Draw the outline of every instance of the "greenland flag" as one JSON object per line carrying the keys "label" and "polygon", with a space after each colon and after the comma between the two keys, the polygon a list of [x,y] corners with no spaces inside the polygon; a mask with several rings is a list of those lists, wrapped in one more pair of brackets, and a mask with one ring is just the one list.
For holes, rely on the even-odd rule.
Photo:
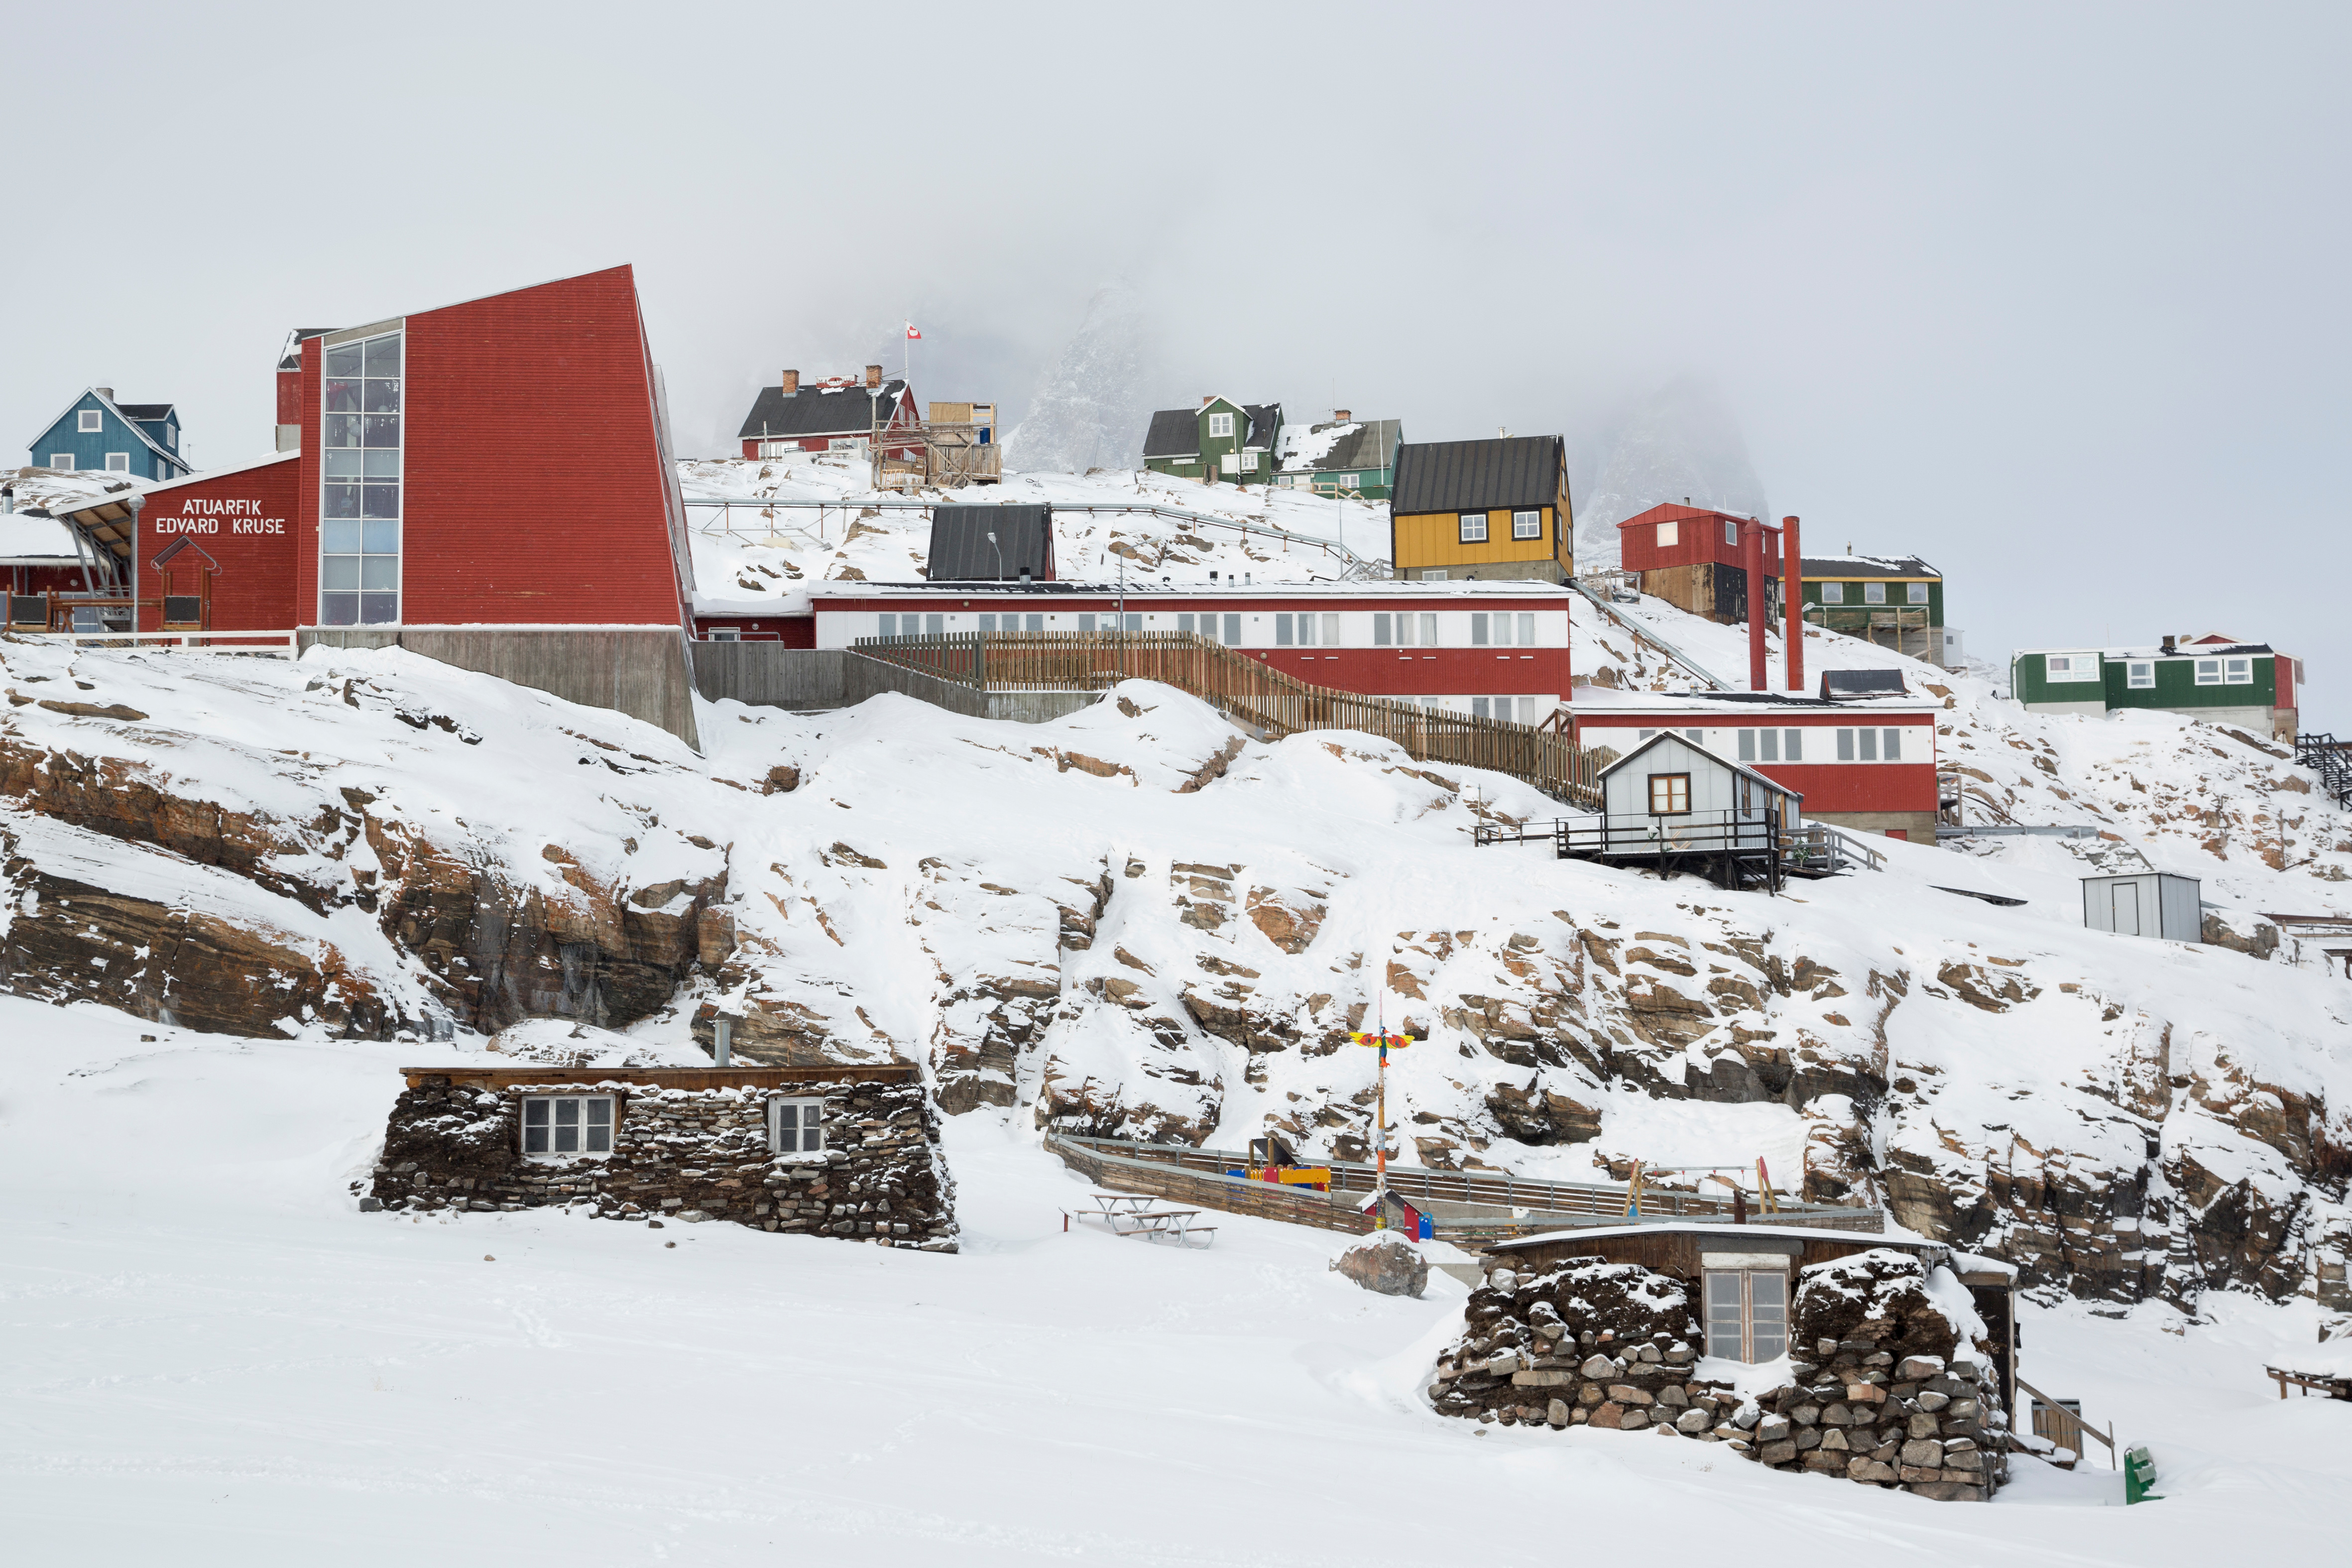
{"label": "greenland flag", "polygon": [[920,341],[921,333],[910,322],[906,325],[906,338],[910,341]]}

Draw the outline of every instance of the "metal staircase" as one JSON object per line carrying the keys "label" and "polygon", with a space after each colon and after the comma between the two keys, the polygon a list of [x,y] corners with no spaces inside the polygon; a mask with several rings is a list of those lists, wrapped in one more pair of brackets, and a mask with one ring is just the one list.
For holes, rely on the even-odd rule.
{"label": "metal staircase", "polygon": [[2313,768],[2319,775],[2323,790],[2341,810],[2352,810],[2352,744],[2337,741],[2331,733],[2298,735],[2296,742],[2296,759],[2300,764]]}

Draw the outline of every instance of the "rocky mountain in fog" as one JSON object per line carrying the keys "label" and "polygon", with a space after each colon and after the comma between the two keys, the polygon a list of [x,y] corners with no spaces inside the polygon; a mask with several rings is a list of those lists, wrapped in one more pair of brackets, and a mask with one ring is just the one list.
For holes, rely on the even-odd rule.
{"label": "rocky mountain in fog", "polygon": [[1143,391],[1149,380],[1144,369],[1149,334],[1139,298],[1130,287],[1117,281],[1096,291],[1078,331],[1038,387],[1021,423],[1006,438],[1006,466],[1022,470],[1083,472],[1095,468],[1138,468],[1151,409]]}
{"label": "rocky mountain in fog", "polygon": [[1737,421],[1710,384],[1683,377],[1631,404],[1604,434],[1597,477],[1576,508],[1576,558],[1580,570],[1612,567],[1619,560],[1618,523],[1661,502],[1681,502],[1748,515],[1769,516],[1769,506]]}

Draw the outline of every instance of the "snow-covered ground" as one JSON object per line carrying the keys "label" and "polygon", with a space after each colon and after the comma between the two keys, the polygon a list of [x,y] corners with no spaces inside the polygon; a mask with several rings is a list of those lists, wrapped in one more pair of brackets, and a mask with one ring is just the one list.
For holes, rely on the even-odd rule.
{"label": "snow-covered ground", "polygon": [[1062,1224],[1085,1188],[1034,1146],[978,1118],[950,1127],[966,1240],[960,1257],[925,1256],[706,1225],[649,1230],[550,1211],[446,1219],[359,1213],[349,1186],[366,1173],[398,1066],[436,1059],[436,1047],[251,1042],[153,1027],[104,1010],[0,1000],[7,1087],[0,1101],[0,1496],[11,1561],[32,1564],[677,1563],[1339,1564],[1640,1559],[1727,1542],[1748,1561],[1798,1564],[1861,1550],[1874,1562],[2200,1564],[2258,1550],[2284,1561],[2334,1561],[2352,1478],[2352,1411],[2321,1400],[2278,1401],[2261,1367],[2309,1340],[2309,1310],[2231,1304],[2183,1335],[2168,1308],[2103,1320],[2072,1308],[2026,1316],[2024,1374],[2154,1453],[2166,1500],[2125,1511],[2116,1477],[2017,1464],[2020,1478],[1993,1506],[1940,1504],[1822,1479],[1760,1472],[1717,1448],[1646,1433],[1487,1429],[1429,1414],[1416,1390],[1459,1320],[1463,1288],[1438,1275],[1422,1301],[1369,1296],[1326,1269],[1339,1237],[1229,1216],[1208,1250],[1181,1251]]}

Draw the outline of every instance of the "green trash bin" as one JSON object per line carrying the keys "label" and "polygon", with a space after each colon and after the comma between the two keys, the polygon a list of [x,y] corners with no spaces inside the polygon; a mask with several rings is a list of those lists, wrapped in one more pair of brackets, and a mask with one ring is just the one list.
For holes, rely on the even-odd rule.
{"label": "green trash bin", "polygon": [[2126,1453],[2124,1466],[2127,1504],[2135,1504],[2144,1500],[2161,1500],[2152,1490],[2157,1479],[2156,1468],[2148,1450],[2145,1446],[2132,1447]]}

